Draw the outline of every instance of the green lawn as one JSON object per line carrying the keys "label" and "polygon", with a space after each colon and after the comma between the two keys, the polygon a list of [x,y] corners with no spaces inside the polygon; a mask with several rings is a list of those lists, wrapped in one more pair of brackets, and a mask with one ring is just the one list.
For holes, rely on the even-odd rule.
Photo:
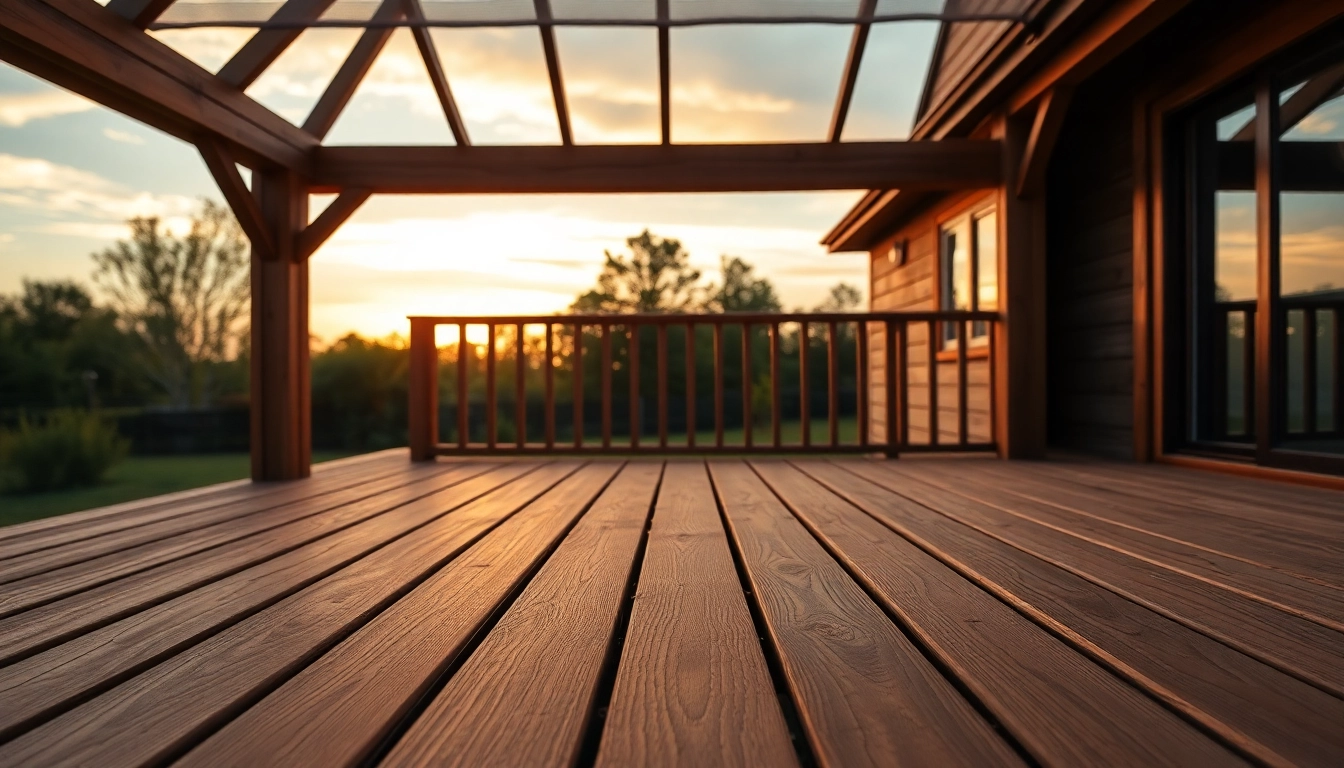
{"label": "green lawn", "polygon": [[[837,418],[840,444],[856,444],[858,440],[857,419],[852,416]],[[811,444],[822,450],[829,445],[829,427],[827,418],[811,419]],[[802,421],[783,421],[781,425],[781,442],[785,445],[802,445]],[[754,445],[767,445],[773,441],[772,428],[767,418],[765,422],[754,427],[752,433]],[[740,428],[724,430],[724,445],[744,445],[744,430]],[[696,445],[709,446],[714,445],[715,435],[713,430],[696,432]],[[685,445],[685,435],[669,433],[669,445]],[[641,435],[641,442],[649,443],[650,435]],[[652,437],[656,441],[656,432]]]}
{"label": "green lawn", "polygon": [[[104,484],[95,487],[32,494],[0,495],[0,526],[7,525],[199,487],[249,477],[250,462],[248,454],[207,454],[176,456],[131,456],[110,470]],[[347,452],[314,452],[314,463],[351,455]]]}

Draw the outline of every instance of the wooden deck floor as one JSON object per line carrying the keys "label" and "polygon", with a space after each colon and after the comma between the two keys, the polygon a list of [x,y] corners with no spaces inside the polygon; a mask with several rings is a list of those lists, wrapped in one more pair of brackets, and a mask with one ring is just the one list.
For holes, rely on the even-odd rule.
{"label": "wooden deck floor", "polygon": [[0,765],[600,765],[1340,765],[1344,760],[1344,494],[1154,467],[1075,463],[1025,464],[959,459],[893,461],[453,462],[411,466],[400,452],[342,464],[290,485],[220,487],[0,530]]}

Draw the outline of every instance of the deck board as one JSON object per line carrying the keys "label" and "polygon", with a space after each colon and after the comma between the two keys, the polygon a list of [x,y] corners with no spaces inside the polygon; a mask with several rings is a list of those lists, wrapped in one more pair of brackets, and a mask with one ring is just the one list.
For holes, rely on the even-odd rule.
{"label": "deck board", "polygon": [[177,761],[197,765],[852,765],[877,764],[1338,765],[1344,748],[1344,494],[1187,470],[1082,461],[1020,464],[961,458],[632,461],[462,460],[413,465],[395,451],[322,468],[307,480],[271,485],[228,484],[0,530],[0,764],[134,766]]}

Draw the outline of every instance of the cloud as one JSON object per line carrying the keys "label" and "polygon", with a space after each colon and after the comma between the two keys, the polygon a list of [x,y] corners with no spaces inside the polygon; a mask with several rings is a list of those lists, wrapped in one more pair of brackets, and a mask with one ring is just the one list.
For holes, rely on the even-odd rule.
{"label": "cloud", "polygon": [[48,222],[34,222],[28,230],[111,240],[125,235],[125,220],[138,216],[157,216],[175,231],[182,231],[190,214],[199,204],[194,198],[178,195],[157,195],[135,191],[93,173],[38,158],[21,157],[0,153],[0,205],[34,212],[48,218]]}
{"label": "cloud", "polygon": [[0,94],[0,125],[8,127],[21,127],[34,120],[38,120],[86,111],[97,107],[94,103],[77,95],[59,90],[51,90],[34,93]]}
{"label": "cloud", "polygon": [[110,128],[104,128],[103,135],[107,138],[116,142],[137,145],[141,145],[145,144],[145,139],[139,135]]}

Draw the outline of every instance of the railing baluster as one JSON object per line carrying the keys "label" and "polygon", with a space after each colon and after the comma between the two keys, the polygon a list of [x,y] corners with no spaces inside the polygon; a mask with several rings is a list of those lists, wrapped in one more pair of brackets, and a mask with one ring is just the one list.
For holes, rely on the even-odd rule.
{"label": "railing baluster", "polygon": [[600,377],[601,389],[601,413],[602,445],[604,449],[610,449],[612,429],[612,349],[611,338],[612,326],[608,323],[602,323],[601,328],[601,373]]}
{"label": "railing baluster", "polygon": [[555,428],[554,364],[553,325],[548,322],[545,326],[545,335],[544,350],[545,358],[543,370],[544,374],[545,402],[545,435],[546,447],[549,451],[554,449],[555,441]]}
{"label": "railing baluster", "polygon": [[811,400],[808,359],[809,345],[809,324],[805,321],[799,321],[799,344],[800,406],[801,444],[806,447],[811,445],[811,432],[810,428],[811,414],[810,410]]}
{"label": "railing baluster", "polygon": [[1208,426],[1222,439],[1232,434],[1229,395],[1231,379],[1228,373],[1230,365],[1229,342],[1232,312],[1226,307],[1215,304],[1211,312],[1212,316],[1211,324],[1213,329],[1211,349],[1213,373],[1212,382],[1222,382],[1222,386],[1213,386],[1210,399],[1212,414],[1212,423]]}
{"label": "railing baluster", "polygon": [[583,448],[583,372],[582,368],[583,346],[583,325],[576,322],[573,326],[574,334],[573,368],[571,380],[573,407],[573,444],[576,449]]}
{"label": "railing baluster", "polygon": [[998,320],[989,322],[988,331],[988,392],[990,441],[997,449],[998,443],[997,406],[997,346]]}
{"label": "railing baluster", "polygon": [[460,449],[465,449],[469,442],[468,370],[469,363],[467,335],[467,325],[463,323],[458,325],[459,334],[458,351],[457,387],[458,419],[458,444]]}
{"label": "railing baluster", "polygon": [[488,323],[487,358],[487,383],[486,387],[487,403],[487,448],[495,449],[497,440],[497,408],[496,373],[496,356],[495,352],[496,340],[496,323]]}
{"label": "railing baluster", "polygon": [[667,349],[667,326],[664,322],[657,325],[657,385],[658,407],[659,439],[659,448],[666,448],[668,441],[668,404],[667,381],[668,370]]}
{"label": "railing baluster", "polygon": [[686,418],[687,444],[690,448],[695,446],[695,429],[696,425],[695,398],[695,367],[694,338],[695,324],[688,322],[686,326],[685,354],[686,360]]}
{"label": "railing baluster", "polygon": [[897,388],[896,392],[899,445],[902,451],[906,450],[910,443],[910,411],[908,387],[909,383],[909,356],[910,352],[909,331],[909,322],[903,319],[898,321],[896,337],[895,365]]}
{"label": "railing baluster", "polygon": [[969,443],[968,430],[968,380],[967,347],[969,346],[968,321],[961,319],[958,326],[959,338],[957,361],[958,375],[958,445],[965,446]]}
{"label": "railing baluster", "polygon": [[899,395],[899,383],[902,377],[897,365],[897,322],[889,320],[884,323],[884,339],[885,411],[886,455],[890,458],[896,458],[904,445],[900,435],[898,423],[899,410],[903,402]]}
{"label": "railing baluster", "polygon": [[1333,406],[1334,416],[1334,430],[1336,436],[1344,436],[1344,377],[1344,320],[1344,304],[1336,304],[1332,309],[1334,324],[1333,374],[1332,385],[1334,396]]}
{"label": "railing baluster", "polygon": [[942,341],[938,338],[939,322],[931,320],[928,324],[927,363],[927,375],[929,391],[928,409],[929,413],[929,446],[939,445],[939,408],[937,348]]}
{"label": "railing baluster", "polygon": [[526,385],[525,381],[526,369],[526,362],[524,338],[525,326],[521,323],[516,326],[515,371],[515,408],[516,430],[516,446],[521,449],[526,445]]}
{"label": "railing baluster", "polygon": [[830,321],[827,328],[828,360],[828,418],[829,442],[832,447],[839,445],[838,419],[839,403],[839,380],[837,330],[838,326],[835,321]]}
{"label": "railing baluster", "polygon": [[781,345],[780,330],[780,324],[776,322],[770,325],[771,418],[772,430],[772,445],[777,448],[782,445],[780,362],[780,349]]}
{"label": "railing baluster", "polygon": [[721,448],[724,444],[724,391],[722,356],[722,336],[723,324],[720,319],[716,319],[713,324],[713,339],[714,407],[715,429],[715,446]]}
{"label": "railing baluster", "polygon": [[1244,310],[1243,315],[1244,320],[1243,341],[1243,413],[1244,435],[1253,439],[1255,433],[1256,381],[1256,352],[1255,315],[1253,310]]}
{"label": "railing baluster", "polygon": [[742,355],[742,391],[743,405],[744,447],[750,449],[753,445],[752,381],[751,372],[751,323],[743,323],[741,343]]}
{"label": "railing baluster", "polygon": [[868,329],[867,322],[860,320],[855,323],[856,353],[856,412],[858,445],[863,446],[869,445],[869,415],[868,400],[870,396],[868,380],[868,362],[869,358],[868,341]]}
{"label": "railing baluster", "polygon": [[627,326],[628,334],[629,395],[630,403],[630,445],[632,449],[639,448],[641,428],[639,361],[639,326],[632,323]]}
{"label": "railing baluster", "polygon": [[1318,390],[1317,351],[1317,310],[1313,307],[1303,308],[1303,416],[1304,434],[1313,435],[1317,432],[1317,394]]}

